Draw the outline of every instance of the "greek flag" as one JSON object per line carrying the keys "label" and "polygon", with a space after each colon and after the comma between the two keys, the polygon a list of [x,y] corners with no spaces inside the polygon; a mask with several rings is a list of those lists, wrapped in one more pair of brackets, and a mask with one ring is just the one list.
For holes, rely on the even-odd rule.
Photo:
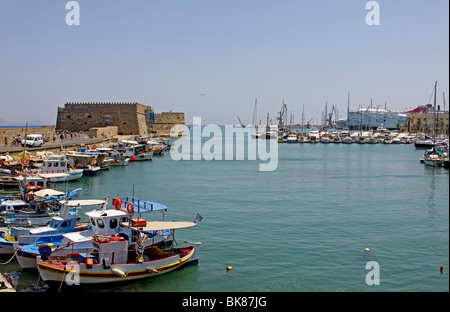
{"label": "greek flag", "polygon": [[200,222],[201,222],[203,218],[198,212],[194,220],[194,224],[197,220]]}

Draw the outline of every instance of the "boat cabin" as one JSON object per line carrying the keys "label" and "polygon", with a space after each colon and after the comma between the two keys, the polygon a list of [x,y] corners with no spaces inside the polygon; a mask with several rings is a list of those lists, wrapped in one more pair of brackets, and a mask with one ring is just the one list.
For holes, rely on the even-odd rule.
{"label": "boat cabin", "polygon": [[69,161],[65,156],[61,155],[55,155],[45,158],[42,162],[42,166],[38,169],[32,169],[32,173],[66,173],[69,169],[68,165]]}

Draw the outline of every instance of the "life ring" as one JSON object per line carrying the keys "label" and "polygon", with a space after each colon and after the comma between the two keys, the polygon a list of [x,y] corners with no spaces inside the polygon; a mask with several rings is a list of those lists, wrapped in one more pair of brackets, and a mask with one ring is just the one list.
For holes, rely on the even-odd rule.
{"label": "life ring", "polygon": [[25,201],[29,203],[30,202],[34,200],[34,198],[35,198],[33,193],[28,193],[25,197]]}
{"label": "life ring", "polygon": [[22,158],[21,160],[22,164],[27,165],[29,165],[30,161],[28,158]]}
{"label": "life ring", "polygon": [[122,199],[120,198],[118,198],[114,200],[114,206],[116,210],[120,210],[122,203]]}
{"label": "life ring", "polygon": [[134,212],[134,207],[133,203],[129,202],[127,205],[127,211],[130,215],[131,214]]}

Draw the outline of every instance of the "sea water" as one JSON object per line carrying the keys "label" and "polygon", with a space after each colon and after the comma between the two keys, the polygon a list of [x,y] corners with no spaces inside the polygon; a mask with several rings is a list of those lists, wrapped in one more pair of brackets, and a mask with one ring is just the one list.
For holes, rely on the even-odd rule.
{"label": "sea water", "polygon": [[[137,198],[163,203],[169,207],[164,220],[193,221],[198,212],[204,218],[196,227],[176,231],[175,239],[180,245],[185,241],[202,241],[199,263],[165,275],[117,286],[99,287],[93,291],[238,292],[439,292],[449,291],[449,169],[426,167],[418,161],[425,151],[416,149],[412,144],[332,144],[278,144],[278,165],[275,171],[261,172],[258,160],[203,160],[173,161],[169,152],[148,162],[135,162],[123,167],[115,167],[95,177],[86,177],[68,184],[69,188],[83,188],[78,198],[95,199],[133,195]],[[43,290],[47,289],[36,272],[23,272],[14,261],[0,270],[14,274],[18,291]],[[161,214],[146,214],[147,220],[161,220]],[[370,283],[370,278],[375,272],[379,283]],[[378,265],[376,273],[373,267],[366,267],[370,262]]]}

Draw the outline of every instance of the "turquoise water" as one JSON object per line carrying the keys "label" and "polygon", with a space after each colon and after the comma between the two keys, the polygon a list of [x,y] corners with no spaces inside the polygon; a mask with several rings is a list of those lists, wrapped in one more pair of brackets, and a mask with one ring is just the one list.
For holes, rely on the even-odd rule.
{"label": "turquoise water", "polygon": [[[248,292],[368,292],[377,291],[390,292],[449,291],[449,173],[448,169],[426,167],[418,162],[424,151],[415,149],[414,145],[304,144],[278,144],[278,168],[273,172],[259,172],[259,162],[249,160],[235,161],[173,161],[168,153],[163,157],[154,157],[153,162],[137,162],[125,167],[116,167],[95,177],[84,177],[78,182],[69,183],[70,188],[83,187],[80,198],[99,198],[131,195],[134,187],[135,197],[167,204],[166,220],[192,221],[198,212],[205,218],[196,227],[177,231],[176,238],[180,243],[186,240],[202,242],[199,264],[155,278],[96,290],[101,291],[141,291]],[[45,291],[45,287],[35,272],[22,272],[17,264],[13,263],[0,268],[4,272],[13,272],[19,290],[30,291],[37,283]],[[367,285],[365,276],[372,271],[365,267],[370,260],[379,263],[379,285]],[[227,266],[233,266],[232,271],[225,271]],[[159,214],[148,218],[161,219]],[[442,274],[439,269],[442,264],[445,268]]]}

